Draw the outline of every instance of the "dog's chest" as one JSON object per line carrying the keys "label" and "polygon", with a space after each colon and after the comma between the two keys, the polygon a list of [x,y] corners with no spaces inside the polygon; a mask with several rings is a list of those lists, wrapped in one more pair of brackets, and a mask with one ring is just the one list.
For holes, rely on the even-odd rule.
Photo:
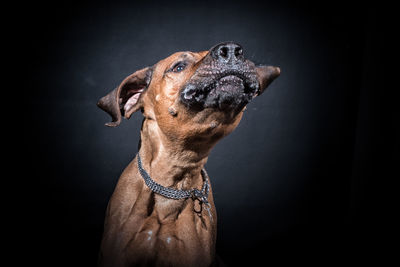
{"label": "dog's chest", "polygon": [[142,230],[132,236],[126,247],[127,259],[129,263],[140,265],[173,266],[208,266],[212,261],[214,245],[213,230],[211,226],[206,227],[198,224],[200,223],[195,217],[188,220],[189,215],[181,214],[183,218],[164,224],[159,224],[156,218],[149,217],[144,221]]}

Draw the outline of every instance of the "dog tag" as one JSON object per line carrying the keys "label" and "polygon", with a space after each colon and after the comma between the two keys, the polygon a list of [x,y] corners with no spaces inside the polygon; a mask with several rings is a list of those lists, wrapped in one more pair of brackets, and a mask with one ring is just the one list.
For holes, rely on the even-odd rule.
{"label": "dog tag", "polygon": [[202,202],[198,199],[194,199],[193,204],[193,208],[195,212],[199,215],[201,215],[202,209]]}

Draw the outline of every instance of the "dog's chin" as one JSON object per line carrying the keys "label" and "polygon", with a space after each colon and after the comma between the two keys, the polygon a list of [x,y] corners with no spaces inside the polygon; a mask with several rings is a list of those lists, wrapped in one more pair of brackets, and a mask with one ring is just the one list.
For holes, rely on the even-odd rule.
{"label": "dog's chin", "polygon": [[181,100],[188,108],[197,109],[214,108],[222,111],[241,110],[245,105],[251,101],[257,89],[255,84],[241,77],[234,75],[227,75],[219,79],[210,82],[204,86],[204,84],[200,85],[191,83],[185,87],[181,94]]}

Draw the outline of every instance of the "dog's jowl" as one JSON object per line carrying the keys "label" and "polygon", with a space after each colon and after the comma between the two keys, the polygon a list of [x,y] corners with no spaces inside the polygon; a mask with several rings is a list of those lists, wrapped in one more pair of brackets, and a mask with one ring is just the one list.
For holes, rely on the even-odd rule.
{"label": "dog's jowl", "polygon": [[258,66],[244,57],[244,49],[234,42],[226,42],[217,45],[207,51],[197,52],[177,52],[153,65],[137,71],[125,78],[118,87],[99,100],[98,106],[109,114],[113,120],[105,125],[115,127],[121,123],[122,117],[129,118],[136,111],[141,111],[144,117],[141,132],[141,140],[139,152],[123,172],[114,191],[107,208],[99,259],[100,266],[208,266],[215,264],[215,253],[217,217],[213,199],[211,182],[204,168],[211,149],[220,139],[233,131],[240,121],[246,106],[253,98],[263,93],[267,87],[280,73],[280,68],[269,66]]}

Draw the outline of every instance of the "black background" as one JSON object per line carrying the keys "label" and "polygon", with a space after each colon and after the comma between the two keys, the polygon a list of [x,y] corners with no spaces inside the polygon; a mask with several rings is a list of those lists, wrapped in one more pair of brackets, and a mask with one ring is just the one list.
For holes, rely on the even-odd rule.
{"label": "black background", "polygon": [[283,72],[263,95],[250,103],[240,126],[213,149],[206,167],[211,178],[218,215],[217,253],[227,265],[237,266],[259,262],[272,265],[290,263],[324,266],[329,263],[361,263],[384,260],[392,253],[383,240],[388,237],[389,216],[385,208],[389,200],[381,181],[395,178],[398,144],[391,87],[385,85],[384,67],[380,63],[382,51],[377,47],[385,42],[380,10],[371,4],[360,5],[334,1],[326,3],[239,2],[161,2],[61,2],[24,4],[17,8],[22,25],[14,33],[21,58],[16,67],[24,107],[14,107],[23,113],[17,123],[23,130],[23,152],[17,172],[29,179],[18,179],[18,192],[26,192],[27,201],[16,210],[23,218],[19,227],[23,239],[15,237],[18,259],[50,266],[92,266],[96,264],[106,206],[121,172],[136,154],[142,114],[137,113],[116,128],[104,127],[109,117],[96,106],[97,100],[117,86],[122,79],[136,70],[152,64],[176,51],[205,51],[218,42],[232,40],[243,45],[246,57],[258,63],[279,66]]}

